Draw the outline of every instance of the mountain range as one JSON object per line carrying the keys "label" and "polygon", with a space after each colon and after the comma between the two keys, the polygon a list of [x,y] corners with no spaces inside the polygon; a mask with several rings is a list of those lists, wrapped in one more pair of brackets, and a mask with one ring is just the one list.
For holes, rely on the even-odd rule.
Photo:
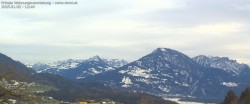
{"label": "mountain range", "polygon": [[107,61],[107,59],[103,59],[98,56],[93,57],[86,60],[75,60],[61,61],[59,65],[55,66],[63,66],[62,68],[58,67],[54,67],[48,64],[35,64],[32,68],[42,73],[52,73],[67,77],[77,81],[78,82],[96,82],[101,83],[106,86],[114,88],[127,89],[133,91],[145,92],[150,93],[161,96],[174,96],[183,97],[208,98],[223,98],[227,91],[231,89],[235,90],[236,92],[240,92],[246,87],[250,86],[250,82],[248,80],[250,76],[250,69],[248,65],[239,63],[237,61],[229,59],[228,57],[209,57],[202,55],[197,56],[192,58],[182,53],[172,49],[166,48],[159,48],[137,60],[130,63],[123,60]]}
{"label": "mountain range", "polygon": [[207,68],[211,67],[214,68],[218,68],[223,70],[233,75],[239,75],[249,71],[249,66],[245,64],[240,64],[236,62],[238,61],[234,60],[231,60],[227,57],[209,57],[203,55],[197,56],[192,59],[195,61],[199,64]]}
{"label": "mountain range", "polygon": [[85,60],[74,60],[72,59],[61,61],[45,64],[41,63],[37,63],[31,66],[31,68],[35,70],[39,73],[50,73],[59,75],[72,79],[81,79],[86,77],[91,76],[109,71],[115,70],[115,68],[117,68],[127,64],[128,62],[124,60],[118,59],[109,59],[100,58],[99,56],[95,56]]}
{"label": "mountain range", "polygon": [[[0,84],[0,95],[1,93],[0,101],[2,102],[3,99],[14,101],[17,103],[22,102],[22,99],[18,98],[22,96],[20,92],[16,98],[16,96],[8,95],[8,93],[12,94],[12,91],[8,92],[10,88],[5,88],[5,82],[16,82],[12,85],[7,83],[6,85],[14,87],[19,83],[24,84],[22,83],[27,83],[27,88],[31,85],[33,86],[31,92],[25,92],[24,94],[28,96],[32,95],[32,99],[27,99],[31,101],[35,100],[33,94],[37,97],[47,101],[47,104],[55,104],[55,102],[48,103],[49,100],[44,99],[44,96],[51,100],[55,101],[54,99],[59,102],[70,102],[75,103],[81,101],[81,99],[87,100],[91,100],[100,101],[105,99],[109,99],[116,102],[120,103],[129,104],[137,104],[145,101],[150,102],[156,104],[177,104],[176,102],[165,100],[161,98],[151,94],[135,92],[131,92],[127,90],[120,90],[111,88],[94,82],[88,83],[79,83],[58,75],[47,73],[37,73],[31,68],[26,67],[25,65],[18,61],[16,61],[9,57],[3,54],[0,54],[0,79],[1,77]],[[74,65],[64,66],[61,64],[66,64],[62,62],[59,66],[62,66],[60,70],[67,70],[67,68],[73,68]],[[41,68],[37,66],[41,70],[49,66],[43,64]],[[115,64],[111,62],[110,65],[120,66],[119,64]],[[100,61],[95,59],[99,57],[95,57],[90,60]],[[12,90],[18,92],[19,90],[17,85],[17,89]],[[86,63],[92,63],[92,61],[86,61]],[[116,62],[118,60],[111,60]],[[36,103],[42,103],[37,101],[36,101]],[[66,61],[69,62],[74,63],[71,61]],[[108,62],[110,61],[105,61]]]}

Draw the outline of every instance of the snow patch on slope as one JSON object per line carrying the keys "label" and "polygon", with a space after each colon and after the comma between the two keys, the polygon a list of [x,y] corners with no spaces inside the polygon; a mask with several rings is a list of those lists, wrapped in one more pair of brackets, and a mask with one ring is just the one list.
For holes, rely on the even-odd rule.
{"label": "snow patch on slope", "polygon": [[151,70],[150,69],[146,70],[147,69],[142,69],[136,66],[130,66],[129,65],[128,70],[121,70],[118,72],[123,74],[126,73],[130,75],[135,76],[147,78],[152,78],[154,77],[150,74]]}
{"label": "snow patch on slope", "polygon": [[222,83],[221,84],[228,87],[237,87],[239,85],[237,83],[231,82],[224,82]]}
{"label": "snow patch on slope", "polygon": [[125,84],[121,86],[124,87],[130,87],[131,84],[134,84],[130,81],[132,80],[128,77],[126,77],[124,76],[121,83]]}

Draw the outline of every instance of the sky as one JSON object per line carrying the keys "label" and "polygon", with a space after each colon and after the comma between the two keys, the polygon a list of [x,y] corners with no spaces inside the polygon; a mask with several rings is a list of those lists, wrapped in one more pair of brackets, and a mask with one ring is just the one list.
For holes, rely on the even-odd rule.
{"label": "sky", "polygon": [[245,63],[250,65],[250,0],[78,0],[78,5],[50,6],[37,6],[36,9],[24,10],[25,9],[18,10],[10,9],[12,10],[0,9],[0,52],[24,63],[49,62],[68,59],[85,59],[97,55],[101,57],[111,59],[115,58],[133,61],[141,57],[150,53],[158,47],[170,48],[181,52],[191,57],[201,55],[227,57],[234,59],[241,63]]}

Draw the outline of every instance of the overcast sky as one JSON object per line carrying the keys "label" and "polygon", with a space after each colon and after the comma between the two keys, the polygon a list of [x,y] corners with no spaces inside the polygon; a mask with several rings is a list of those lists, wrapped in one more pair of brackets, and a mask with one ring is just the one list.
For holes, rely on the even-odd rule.
{"label": "overcast sky", "polygon": [[27,63],[44,62],[49,62],[71,58],[76,59],[86,59],[95,55],[110,59],[113,58],[119,58],[131,61],[135,60],[145,55],[150,53],[158,47],[164,47],[174,49],[184,53],[191,57],[201,55],[227,57],[250,65],[250,0],[78,0],[78,5],[70,6],[38,6],[33,10],[10,10],[0,9],[0,52],[20,61]]}

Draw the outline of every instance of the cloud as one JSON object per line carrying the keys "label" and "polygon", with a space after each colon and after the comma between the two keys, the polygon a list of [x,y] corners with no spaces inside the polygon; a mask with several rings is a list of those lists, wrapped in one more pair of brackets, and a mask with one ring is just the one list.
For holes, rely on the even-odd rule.
{"label": "cloud", "polygon": [[211,0],[207,1],[187,0],[157,0],[153,2],[150,0],[128,0],[124,1],[106,0],[97,0],[93,1],[85,0],[78,0],[79,4],[75,6],[48,6],[44,7],[40,6],[34,10],[6,10],[0,9],[0,23],[0,44],[2,53],[8,54],[20,60],[33,63],[35,61],[50,61],[69,58],[86,58],[95,55],[100,55],[109,58],[123,58],[132,61],[149,53],[158,47],[166,47],[175,49],[185,53],[192,57],[200,54],[218,56],[227,56],[238,60],[242,62],[250,63],[249,59],[250,57],[248,44],[250,44],[249,29],[250,16],[249,11],[249,1],[243,0]]}
{"label": "cloud", "polygon": [[241,32],[244,24],[238,23],[218,23],[216,24],[211,24],[198,26],[192,29],[191,31],[192,31],[203,34],[209,34],[211,35],[215,34],[220,35],[224,35],[230,33],[232,33]]}

